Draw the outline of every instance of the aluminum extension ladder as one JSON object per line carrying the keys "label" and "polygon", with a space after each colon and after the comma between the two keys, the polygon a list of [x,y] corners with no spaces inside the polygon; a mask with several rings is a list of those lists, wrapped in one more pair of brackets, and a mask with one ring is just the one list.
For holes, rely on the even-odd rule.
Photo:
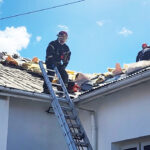
{"label": "aluminum extension ladder", "polygon": [[[63,131],[67,145],[68,145],[69,150],[93,150],[85,131],[82,125],[78,116],[77,110],[75,108],[74,104],[71,99],[66,88],[64,83],[58,70],[56,66],[54,69],[54,70],[47,69],[47,71],[51,71],[56,73],[54,74],[56,75],[52,76],[47,75],[47,73],[43,65],[43,62],[40,61],[39,63],[42,73],[43,76],[48,88],[50,95],[51,93],[52,99],[51,104],[55,113],[56,116]],[[54,77],[54,76],[58,78],[59,83],[51,83],[49,79],[49,77]],[[56,86],[60,86],[60,89],[61,87],[63,91],[54,90]],[[59,93],[59,92],[64,95],[61,97],[60,97],[56,94]]]}

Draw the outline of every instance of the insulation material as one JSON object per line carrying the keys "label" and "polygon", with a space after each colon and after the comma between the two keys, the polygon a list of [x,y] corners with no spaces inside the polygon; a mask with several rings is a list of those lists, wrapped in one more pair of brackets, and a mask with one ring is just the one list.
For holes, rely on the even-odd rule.
{"label": "insulation material", "polygon": [[75,71],[67,70],[66,70],[68,74],[70,80],[71,80],[75,81],[77,73]]}
{"label": "insulation material", "polygon": [[99,75],[96,81],[95,80],[95,84],[99,84],[105,81],[105,76],[103,75]]}
{"label": "insulation material", "polygon": [[[82,86],[85,90],[93,88],[90,86],[97,86],[102,83],[112,80],[117,80],[114,78],[125,73],[126,74],[130,74],[139,70],[147,67],[150,66],[150,61],[140,61],[138,62],[129,64],[125,64],[124,67],[125,68],[121,68],[120,64],[118,63],[117,62],[115,68],[108,68],[108,72],[102,74],[102,73],[85,74],[76,72],[77,71],[66,70],[68,74],[70,80],[76,83],[80,86]],[[36,57],[35,56],[32,60],[25,58],[23,58],[16,54],[12,55],[9,55],[5,52],[1,52],[0,55],[0,62],[4,62],[4,64],[9,65],[15,65],[17,68],[17,66],[22,67],[22,68],[32,72],[35,73],[41,74],[41,72],[38,62],[39,64],[39,59]],[[56,83],[58,82],[54,76],[53,82]],[[46,66],[44,63],[44,67],[46,70]]]}
{"label": "insulation material", "polygon": [[108,68],[108,72],[110,72],[112,76],[118,75],[123,73],[124,71],[124,69],[122,69],[119,63],[116,63],[115,68]]}
{"label": "insulation material", "polygon": [[75,80],[78,85],[80,86],[84,83],[90,80],[86,75],[82,73],[78,73],[76,76],[76,80]]}
{"label": "insulation material", "polygon": [[150,66],[150,61],[140,61],[138,62],[129,64],[125,64],[124,66],[125,72],[126,74],[130,74],[139,70],[147,67]]}
{"label": "insulation material", "polygon": [[119,63],[116,63],[115,70],[114,69],[112,73],[114,74],[112,75],[118,75],[122,73],[123,73],[122,70],[122,69]]}
{"label": "insulation material", "polygon": [[[22,64],[22,68],[23,68],[27,70],[32,71],[32,72],[41,74],[41,70],[40,69],[39,64],[32,62],[26,62],[28,63],[24,63]],[[44,68],[46,68],[46,66],[44,63]]]}

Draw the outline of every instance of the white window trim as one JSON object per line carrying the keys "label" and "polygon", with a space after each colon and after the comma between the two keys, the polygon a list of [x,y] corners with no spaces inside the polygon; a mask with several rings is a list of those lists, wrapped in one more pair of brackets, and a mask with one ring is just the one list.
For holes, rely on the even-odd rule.
{"label": "white window trim", "polygon": [[141,150],[144,150],[144,146],[149,145],[150,145],[150,142],[142,142],[141,145]]}
{"label": "white window trim", "polygon": [[139,150],[139,143],[135,144],[129,144],[125,146],[123,146],[122,145],[121,150],[123,150],[131,148],[135,148],[136,146],[137,150]]}

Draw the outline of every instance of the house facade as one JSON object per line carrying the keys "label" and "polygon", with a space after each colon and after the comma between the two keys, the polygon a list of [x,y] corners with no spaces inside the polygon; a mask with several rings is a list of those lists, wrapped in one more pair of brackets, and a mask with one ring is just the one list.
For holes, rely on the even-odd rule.
{"label": "house facade", "polygon": [[[149,90],[150,84],[150,71],[148,68],[147,70],[141,71],[136,74],[130,75],[114,82],[104,85],[93,90],[80,95],[79,97],[74,100],[76,106],[81,120],[89,138],[94,150],[149,150],[150,144],[150,121],[149,117],[150,111],[150,99],[149,101],[150,94]],[[1,84],[0,89],[0,150],[37,150],[66,150],[68,149],[62,132],[54,114],[49,114],[44,111],[49,107],[51,97],[48,95],[26,90],[7,87]]]}
{"label": "house facade", "polygon": [[[91,134],[93,138],[91,139],[94,148],[98,150],[150,150],[150,120],[149,116],[150,112],[149,105],[150,107],[150,91],[149,93],[150,85],[150,72],[148,71],[136,75],[126,79],[109,85],[98,90],[94,93],[89,93],[82,95],[78,101],[78,107],[85,108],[85,109],[93,111],[93,114],[95,114],[93,122],[91,128],[93,135]],[[89,123],[88,119],[91,116],[85,118],[81,111],[80,113],[84,119],[84,124],[90,124]],[[87,123],[86,122],[87,119]]]}

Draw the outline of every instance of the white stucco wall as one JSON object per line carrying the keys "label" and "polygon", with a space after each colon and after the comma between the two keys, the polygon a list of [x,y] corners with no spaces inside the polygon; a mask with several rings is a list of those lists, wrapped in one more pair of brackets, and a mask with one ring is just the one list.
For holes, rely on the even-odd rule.
{"label": "white stucco wall", "polygon": [[[91,111],[80,110],[79,114],[92,145],[95,146],[95,141],[97,141],[97,150],[120,150],[115,144],[124,141],[130,143],[132,138],[136,143],[136,139],[141,137],[150,135],[150,85],[150,81],[138,85],[133,87],[130,87],[112,94],[102,97],[101,97],[86,104],[80,105],[80,107],[91,110],[94,110],[96,114],[96,126],[93,126],[92,115]],[[8,122],[8,131],[7,150],[25,150],[29,149],[34,150],[50,150],[67,150],[67,148],[62,132],[56,119],[54,115],[47,114],[45,111],[48,107],[48,103],[42,102],[37,102],[29,100],[11,99],[9,105],[9,101],[5,101],[0,99],[0,112],[6,112],[6,118],[5,120],[6,126]],[[2,138],[4,147],[2,150],[6,150],[6,146],[7,132],[6,127],[2,132],[3,122],[0,126],[0,130],[6,138]],[[0,122],[5,115],[0,114]],[[9,116],[9,122],[8,119],[8,108],[10,105]],[[96,137],[95,132],[97,133],[97,138],[93,139]],[[145,140],[142,138],[143,142]],[[150,140],[150,136],[148,137]]]}
{"label": "white stucco wall", "polygon": [[94,146],[94,141],[92,136],[94,134],[92,133],[94,129],[92,125],[93,121],[92,123],[92,117],[93,113],[87,110],[78,109],[79,115],[79,116],[81,119],[82,124],[90,141],[91,145]]}
{"label": "white stucco wall", "polygon": [[9,108],[9,98],[4,97],[0,97],[0,150],[6,150],[7,148],[7,138],[8,128],[8,124]]}
{"label": "white stucco wall", "polygon": [[11,99],[10,101],[9,120],[8,133],[8,137],[7,150],[67,150],[67,148],[62,132],[56,119],[54,115],[48,114],[44,111],[48,108],[49,104],[48,103],[38,102],[33,101],[29,100]]}
{"label": "white stucco wall", "polygon": [[[97,132],[98,136],[97,140],[98,142],[98,146],[97,150],[114,150],[111,146],[113,142],[123,141],[124,140],[131,139],[148,135],[150,135],[150,116],[149,118],[150,112],[150,82],[146,82],[133,87],[132,87],[122,90],[113,94],[102,97],[90,103],[82,105],[82,107],[92,109],[96,111],[96,119],[98,131]],[[83,123],[88,124],[88,120]],[[83,114],[80,118],[84,118]]]}

